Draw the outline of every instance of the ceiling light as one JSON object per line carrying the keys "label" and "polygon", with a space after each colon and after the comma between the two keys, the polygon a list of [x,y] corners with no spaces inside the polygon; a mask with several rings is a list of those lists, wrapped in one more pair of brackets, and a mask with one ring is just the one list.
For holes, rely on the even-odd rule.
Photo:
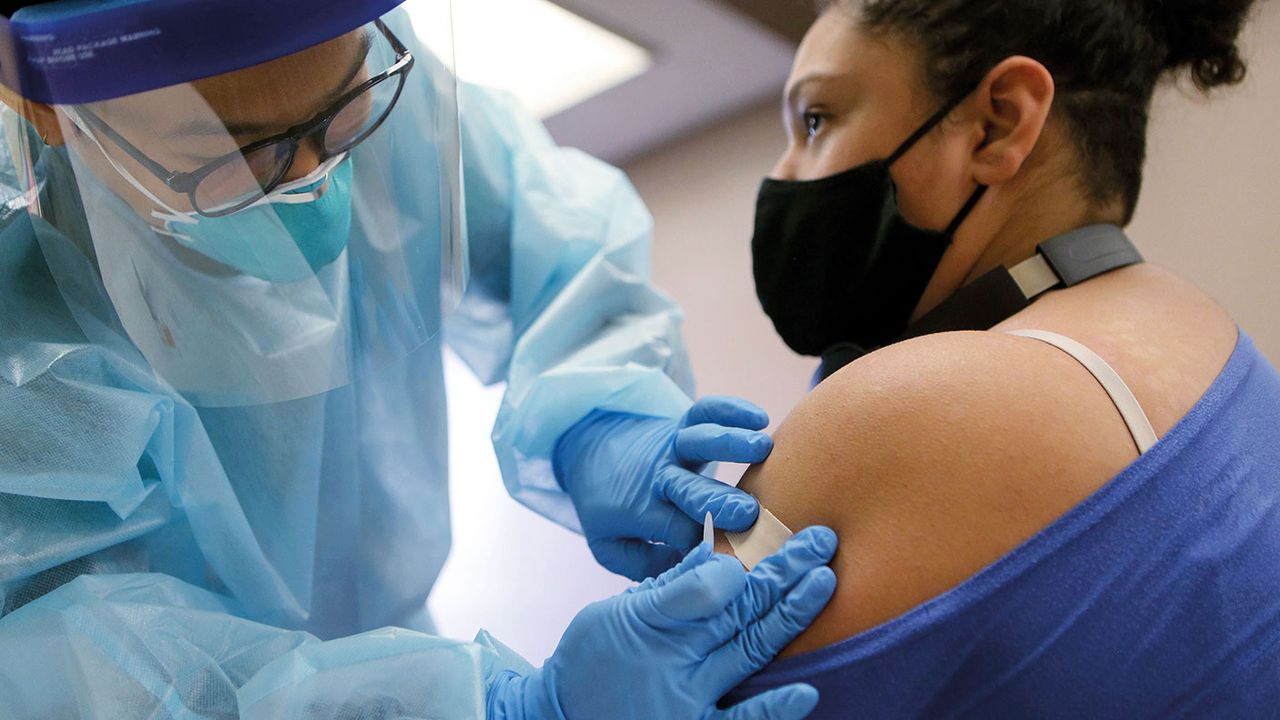
{"label": "ceiling light", "polygon": [[[547,118],[646,72],[652,65],[651,54],[637,44],[592,23],[547,0],[456,0],[452,3],[456,73],[464,81],[509,91],[540,117]],[[419,33],[430,38],[437,14],[415,13],[415,8],[434,9],[434,3],[412,3],[406,5]]]}

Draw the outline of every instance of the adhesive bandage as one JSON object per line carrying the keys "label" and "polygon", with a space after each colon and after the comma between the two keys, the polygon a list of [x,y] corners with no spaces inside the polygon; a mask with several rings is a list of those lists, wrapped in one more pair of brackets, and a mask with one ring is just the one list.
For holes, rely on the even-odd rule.
{"label": "adhesive bandage", "polygon": [[727,538],[737,557],[748,571],[752,570],[763,560],[777,551],[794,533],[782,523],[770,512],[762,507],[756,524],[745,533],[725,533]]}

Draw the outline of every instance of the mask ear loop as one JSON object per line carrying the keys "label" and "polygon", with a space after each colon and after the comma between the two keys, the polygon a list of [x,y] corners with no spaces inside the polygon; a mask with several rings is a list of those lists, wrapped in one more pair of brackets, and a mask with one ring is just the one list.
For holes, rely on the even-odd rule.
{"label": "mask ear loop", "polygon": [[158,207],[174,215],[182,214],[175,210],[148,189],[114,158],[107,152],[101,142],[88,126],[75,108],[67,105],[63,111],[82,133],[86,135],[116,172],[120,175],[133,187]]}
{"label": "mask ear loop", "polygon": [[[892,166],[916,145],[925,136],[938,126],[973,93],[968,93],[951,100],[932,116],[905,141],[899,147],[886,161],[886,166]],[[950,241],[984,196],[989,187],[980,184],[959,212],[953,219],[944,232],[946,238]]]}
{"label": "mask ear loop", "polygon": [[897,149],[886,161],[887,165],[892,166],[908,152],[925,136],[933,130],[967,99],[973,93],[969,93],[949,101],[945,106],[932,116],[906,140]]}
{"label": "mask ear loop", "polygon": [[988,190],[988,186],[983,185],[979,185],[969,199],[944,232],[949,242],[953,239],[960,226],[964,223]]}

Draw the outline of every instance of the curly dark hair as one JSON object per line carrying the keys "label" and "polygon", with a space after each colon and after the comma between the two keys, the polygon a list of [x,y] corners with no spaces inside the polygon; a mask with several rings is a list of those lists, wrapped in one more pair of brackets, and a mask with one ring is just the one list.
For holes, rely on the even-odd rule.
{"label": "curly dark hair", "polygon": [[1036,59],[1047,67],[1056,82],[1055,112],[1063,120],[1080,151],[1079,172],[1093,202],[1106,203],[1119,198],[1124,203],[1126,223],[1132,218],[1141,188],[1149,113],[1155,89],[1162,78],[1189,69],[1192,80],[1203,91],[1243,81],[1247,69],[1236,42],[1255,0],[821,0],[821,11],[837,6],[850,11],[866,29],[900,33],[924,50],[924,73],[933,92],[945,99],[960,97],[976,88],[987,72],[1009,56],[1021,55]]}

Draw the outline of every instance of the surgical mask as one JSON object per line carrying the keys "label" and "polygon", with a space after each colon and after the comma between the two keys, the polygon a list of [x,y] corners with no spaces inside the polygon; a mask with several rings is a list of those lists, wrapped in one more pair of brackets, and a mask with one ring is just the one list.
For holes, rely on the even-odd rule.
{"label": "surgical mask", "polygon": [[838,343],[853,343],[869,349],[889,344],[902,335],[955,234],[987,190],[980,185],[947,228],[941,232],[914,227],[901,214],[890,167],[949,115],[965,98],[959,98],[934,115],[886,160],[870,162],[829,178],[810,181],[765,180],[759,192],[752,249],[755,281],[760,302],[783,340],[798,354],[817,356]]}
{"label": "surgical mask", "polygon": [[169,211],[153,211],[152,216],[163,224],[155,231],[173,238],[186,247],[246,274],[275,283],[292,283],[308,278],[338,258],[347,246],[352,222],[352,164],[345,155],[331,159],[307,176],[284,186],[248,208],[230,215],[215,217]]}

